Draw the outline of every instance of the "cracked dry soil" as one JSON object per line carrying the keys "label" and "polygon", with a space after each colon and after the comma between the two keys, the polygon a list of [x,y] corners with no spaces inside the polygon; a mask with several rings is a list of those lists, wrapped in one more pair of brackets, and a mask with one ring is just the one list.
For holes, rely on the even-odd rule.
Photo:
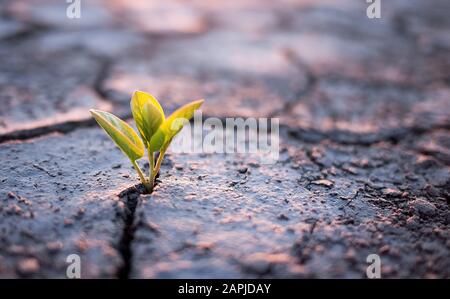
{"label": "cracked dry soil", "polygon": [[[82,22],[67,20],[62,1],[43,0],[37,5],[25,0],[1,0],[0,11],[0,278],[66,278],[67,255],[80,254],[82,278],[365,278],[368,254],[380,254],[382,278],[450,278],[450,134],[449,33],[448,1],[383,1],[383,18],[369,21],[365,15],[365,3],[354,1],[251,1],[206,2],[150,1],[144,3],[100,0],[84,2]],[[132,166],[89,116],[88,108],[104,109],[129,119],[129,94],[136,88],[154,93],[168,110],[195,98],[206,98],[203,116],[232,117],[280,117],[280,158],[275,165],[263,165],[256,156],[232,154],[167,154],[154,193],[144,196]]]}

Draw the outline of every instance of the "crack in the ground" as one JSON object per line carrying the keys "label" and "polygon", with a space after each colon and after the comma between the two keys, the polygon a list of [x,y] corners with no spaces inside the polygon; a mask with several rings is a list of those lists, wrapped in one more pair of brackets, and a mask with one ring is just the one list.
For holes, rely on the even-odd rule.
{"label": "crack in the ground", "polygon": [[305,86],[299,90],[295,92],[294,100],[288,101],[279,109],[269,114],[269,119],[279,115],[282,115],[291,110],[292,110],[295,105],[305,97],[309,95],[314,89],[317,85],[318,79],[309,68],[292,50],[288,48],[283,51],[284,57],[298,69],[303,72],[305,72],[306,78]]}
{"label": "crack in the ground", "polygon": [[26,140],[47,135],[53,133],[68,133],[80,128],[90,127],[94,125],[95,123],[94,119],[84,119],[86,120],[69,121],[61,123],[53,124],[45,126],[37,127],[31,129],[27,129],[15,131],[8,133],[0,135],[0,144],[10,141],[19,140]]}
{"label": "crack in the ground", "polygon": [[[69,133],[80,128],[93,127],[97,123],[90,117],[85,119],[79,120],[67,121],[59,123],[36,127],[30,129],[18,130],[3,134],[0,134],[0,144],[10,141],[19,140],[26,140],[47,135],[54,133],[60,133],[64,134]],[[102,85],[103,81],[106,77],[110,69],[112,62],[109,58],[97,56],[96,58],[100,61],[100,68],[92,85],[92,89],[101,100],[115,104],[113,100],[108,97],[107,92],[103,90]],[[120,109],[119,117],[123,119],[127,119],[131,117],[131,113],[122,109]]]}
{"label": "crack in the ground", "polygon": [[[20,30],[12,34],[5,36],[0,39],[0,42],[4,42],[9,44],[14,43],[18,43],[24,40],[29,39],[33,37],[38,35],[43,34],[51,30],[53,28],[50,26],[29,22],[24,22],[24,26],[23,30]],[[11,20],[15,20],[12,17]],[[6,18],[9,19],[11,18]]]}
{"label": "crack in the ground", "polygon": [[[415,127],[402,127],[389,129],[378,132],[368,133],[357,133],[338,129],[327,131],[327,132],[312,128],[307,129],[286,124],[280,124],[280,132],[284,130],[287,135],[293,139],[307,143],[314,144],[327,140],[337,144],[346,145],[370,146],[385,142],[396,144],[411,137],[418,137],[432,132],[438,130],[450,130],[450,125],[446,124],[441,124],[427,128]],[[69,133],[78,129],[95,126],[96,122],[92,119],[84,119],[86,120],[71,121],[34,128],[16,131],[0,135],[0,144],[10,141],[21,140],[26,140],[47,135],[53,133]],[[123,119],[128,119],[131,117],[128,112],[123,115],[117,115]],[[226,117],[216,117],[225,125],[226,121]],[[202,115],[205,119],[211,117],[210,115]]]}
{"label": "crack in the ground", "polygon": [[446,124],[439,124],[428,128],[414,127],[416,126],[406,127],[402,127],[383,130],[379,132],[367,133],[357,133],[335,129],[326,132],[311,128],[307,129],[288,125],[280,125],[280,129],[284,129],[290,137],[308,143],[316,143],[327,140],[337,144],[344,145],[372,146],[383,142],[387,142],[393,144],[397,144],[411,137],[418,137],[432,132],[438,130],[450,130],[450,125]]}
{"label": "crack in the ground", "polygon": [[308,261],[309,257],[307,253],[305,255],[305,252],[310,244],[312,237],[313,234],[319,220],[314,218],[310,218],[305,221],[311,225],[309,231],[305,234],[303,236],[301,241],[295,242],[292,248],[292,255],[296,257],[299,265],[303,265]]}
{"label": "crack in the ground", "polygon": [[[122,264],[117,273],[117,277],[120,279],[128,279],[133,268],[133,255],[132,244],[134,240],[136,230],[138,225],[137,221],[136,212],[137,208],[140,203],[140,195],[144,194],[148,194],[145,188],[142,184],[139,184],[128,188],[119,193],[118,197],[124,205],[123,213],[121,213],[124,226],[122,232],[117,248],[122,259]],[[155,179],[155,188],[160,181]],[[155,176],[159,178],[159,173]]]}
{"label": "crack in the ground", "polygon": [[132,243],[134,239],[134,236],[136,229],[135,217],[136,209],[139,203],[139,196],[145,192],[144,187],[140,184],[126,189],[118,195],[121,200],[125,205],[122,217],[124,224],[121,237],[117,248],[120,254],[122,259],[122,263],[121,267],[117,270],[117,277],[120,279],[128,279],[132,270]]}

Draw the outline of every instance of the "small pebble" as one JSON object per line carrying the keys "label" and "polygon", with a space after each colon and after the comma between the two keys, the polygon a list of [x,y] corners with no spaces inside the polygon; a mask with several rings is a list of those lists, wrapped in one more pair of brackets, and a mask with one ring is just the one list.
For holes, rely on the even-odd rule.
{"label": "small pebble", "polygon": [[383,254],[389,252],[390,248],[389,245],[385,245],[381,247],[379,251],[382,255]]}
{"label": "small pebble", "polygon": [[403,194],[402,193],[400,190],[393,188],[386,188],[382,190],[383,195],[387,196],[388,197],[399,197]]}
{"label": "small pebble", "polygon": [[321,179],[323,180],[318,180],[311,182],[312,184],[324,186],[329,188],[333,186],[335,184],[331,181],[326,179]]}
{"label": "small pebble", "polygon": [[64,226],[71,226],[73,224],[73,220],[69,219],[65,219],[64,222]]}
{"label": "small pebble", "polygon": [[289,217],[284,214],[280,214],[277,218],[280,220],[286,221],[289,220]]}
{"label": "small pebble", "polygon": [[256,168],[260,167],[260,164],[256,162],[250,162],[247,164],[251,167]]}
{"label": "small pebble", "polygon": [[239,173],[244,174],[248,171],[248,168],[246,167],[241,167],[243,168],[239,168],[238,171]]}
{"label": "small pebble", "polygon": [[34,258],[28,258],[19,262],[18,267],[19,272],[22,274],[28,275],[29,274],[33,274],[39,271],[39,267],[40,268],[38,260]]}
{"label": "small pebble", "polygon": [[47,250],[52,253],[60,251],[63,247],[63,245],[62,243],[58,241],[53,241],[55,242],[48,242],[46,245]]}
{"label": "small pebble", "polygon": [[436,214],[437,210],[435,206],[430,202],[426,200],[422,199],[417,199],[409,203],[410,210],[415,214],[421,216],[433,216]]}

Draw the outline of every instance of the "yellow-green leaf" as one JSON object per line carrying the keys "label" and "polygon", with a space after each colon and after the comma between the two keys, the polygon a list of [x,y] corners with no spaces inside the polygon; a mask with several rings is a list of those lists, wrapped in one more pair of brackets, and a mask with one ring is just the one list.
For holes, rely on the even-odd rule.
{"label": "yellow-green leaf", "polygon": [[154,152],[159,151],[163,146],[166,140],[166,135],[167,135],[162,128],[160,129],[158,129],[156,133],[152,136],[149,147],[153,153]]}
{"label": "yellow-green leaf", "polygon": [[110,113],[98,110],[91,109],[90,111],[92,115],[98,123],[105,131],[122,151],[125,155],[129,157],[133,161],[134,161],[140,158],[144,155],[144,145],[142,141],[132,127],[122,120],[114,115]]}
{"label": "yellow-green leaf", "polygon": [[160,126],[156,132],[155,132],[150,141],[150,147],[152,151],[156,151],[160,150],[163,146],[170,142],[173,138],[183,127],[186,122],[190,120],[193,116],[195,111],[203,104],[204,100],[197,100],[185,105],[178,109],[167,118]]}
{"label": "yellow-green leaf", "polygon": [[133,116],[140,134],[145,142],[145,147],[150,142],[151,138],[165,119],[164,112],[161,106],[157,100],[150,94],[140,91],[135,91],[132,96],[130,104]]}

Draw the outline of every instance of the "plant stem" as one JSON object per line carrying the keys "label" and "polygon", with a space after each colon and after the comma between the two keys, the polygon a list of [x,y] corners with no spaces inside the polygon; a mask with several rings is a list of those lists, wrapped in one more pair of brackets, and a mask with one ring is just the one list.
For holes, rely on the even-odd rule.
{"label": "plant stem", "polygon": [[154,183],[154,153],[150,151],[150,147],[148,147],[148,151],[149,167],[149,180],[152,187],[153,189]]}
{"label": "plant stem", "polygon": [[160,151],[156,164],[154,171],[154,176],[156,177],[160,169],[162,161],[164,157],[165,153],[167,149],[167,145],[160,150]]}
{"label": "plant stem", "polygon": [[138,164],[137,165],[136,161],[131,161],[131,162],[136,170],[140,178],[141,182],[144,186],[146,188],[147,192],[152,192],[153,185],[149,184],[150,183],[146,180],[144,175]]}

